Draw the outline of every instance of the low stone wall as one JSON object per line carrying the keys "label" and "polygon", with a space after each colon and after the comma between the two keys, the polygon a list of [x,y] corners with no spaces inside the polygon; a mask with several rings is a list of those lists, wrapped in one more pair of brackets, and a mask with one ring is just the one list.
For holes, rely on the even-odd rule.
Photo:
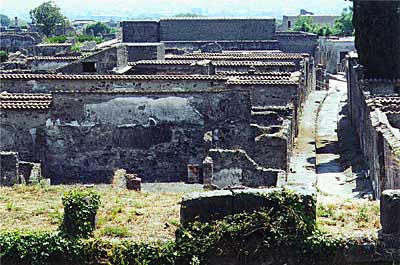
{"label": "low stone wall", "polygon": [[66,54],[71,53],[72,44],[63,43],[57,44],[59,43],[53,43],[55,44],[48,43],[50,44],[40,44],[36,45],[35,50],[35,55],[40,56],[54,56],[58,54]]}
{"label": "low stone wall", "polygon": [[[255,189],[233,190],[222,190],[207,192],[192,193],[184,196],[181,203],[180,215],[181,217],[181,223],[184,225],[194,221],[207,222],[224,218],[226,216],[244,212],[252,213],[253,211],[271,207],[266,195],[275,192],[283,190],[281,189],[276,188],[272,189]],[[316,200],[315,194],[309,190],[296,187],[292,189],[300,193],[309,216],[315,219],[316,217],[316,210],[312,201]]]}

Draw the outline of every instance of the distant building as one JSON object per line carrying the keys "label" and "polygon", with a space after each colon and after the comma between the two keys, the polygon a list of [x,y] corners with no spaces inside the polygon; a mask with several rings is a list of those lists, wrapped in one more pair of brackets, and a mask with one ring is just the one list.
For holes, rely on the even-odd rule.
{"label": "distant building", "polygon": [[281,31],[285,31],[293,29],[297,21],[300,17],[308,17],[312,19],[313,23],[320,25],[323,25],[334,26],[335,21],[339,18],[340,18],[340,16],[334,15],[314,15],[310,12],[303,10],[301,10],[301,14],[300,15],[292,16],[288,16],[284,15],[283,17],[282,24],[280,29]]}
{"label": "distant building", "polygon": [[345,72],[344,65],[344,60],[347,54],[352,51],[356,51],[354,41],[354,37],[319,37],[319,47],[316,60],[319,64],[322,64],[328,73],[336,74],[338,72]]}
{"label": "distant building", "polygon": [[88,24],[97,22],[94,20],[75,20],[71,22],[71,26],[75,27],[77,30],[81,30],[82,28]]}

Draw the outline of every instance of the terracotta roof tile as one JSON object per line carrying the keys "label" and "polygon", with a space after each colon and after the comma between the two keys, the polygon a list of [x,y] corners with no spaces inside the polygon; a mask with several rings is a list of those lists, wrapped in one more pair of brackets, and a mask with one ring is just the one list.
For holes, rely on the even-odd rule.
{"label": "terracotta roof tile", "polygon": [[33,79],[41,79],[64,80],[194,80],[225,81],[229,79],[226,77],[214,75],[84,75],[62,74],[0,74],[0,80],[7,80],[24,79],[28,80]]}
{"label": "terracotta roof tile", "polygon": [[32,93],[33,94],[5,93],[4,92],[0,94],[0,109],[7,110],[44,110],[49,109],[52,101],[52,97],[50,94],[46,94]]}

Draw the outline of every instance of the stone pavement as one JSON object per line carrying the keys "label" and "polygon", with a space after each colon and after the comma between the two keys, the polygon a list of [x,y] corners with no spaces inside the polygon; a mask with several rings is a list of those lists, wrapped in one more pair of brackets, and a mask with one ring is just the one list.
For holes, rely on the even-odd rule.
{"label": "stone pavement", "polygon": [[[351,167],[351,161],[346,161],[343,150],[347,147],[354,148],[353,152],[357,152],[357,140],[354,135],[354,131],[346,117],[347,85],[345,81],[341,81],[338,77],[336,80],[331,79],[327,96],[323,103],[321,104],[317,120],[316,135],[316,152],[317,150],[316,161],[317,185],[319,191],[325,194],[334,195],[344,198],[361,198],[365,195],[369,194],[369,182],[365,177],[365,173],[361,170]],[[342,168],[344,163],[347,168]]]}

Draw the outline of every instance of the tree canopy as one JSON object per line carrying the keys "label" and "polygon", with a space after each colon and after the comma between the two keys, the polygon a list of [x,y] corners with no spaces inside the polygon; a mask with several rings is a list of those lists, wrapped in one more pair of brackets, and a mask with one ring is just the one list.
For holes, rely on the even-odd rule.
{"label": "tree canopy", "polygon": [[48,1],[43,3],[30,11],[30,16],[33,23],[37,25],[46,36],[48,36],[54,33],[57,24],[61,24],[65,23],[66,18],[61,12],[60,8],[52,1]]}
{"label": "tree canopy", "polygon": [[10,22],[10,21],[9,17],[3,14],[0,14],[0,25],[3,26],[7,26],[5,27],[9,26]]}
{"label": "tree canopy", "polygon": [[314,23],[311,17],[304,16],[300,16],[297,20],[294,26],[293,30],[297,31],[301,31],[313,33],[317,34],[319,36],[328,36],[332,35],[332,29],[327,25],[319,25]]}
{"label": "tree canopy", "polygon": [[95,22],[97,23],[92,23],[86,26],[84,30],[84,31],[86,35],[90,35],[97,36],[101,34],[106,34],[111,32],[111,28],[107,25],[101,22]]}
{"label": "tree canopy", "polygon": [[203,17],[205,16],[195,13],[188,12],[186,13],[179,13],[173,16],[176,17]]}
{"label": "tree canopy", "polygon": [[353,16],[353,9],[351,6],[349,9],[345,8],[342,13],[340,18],[335,21],[334,29],[334,33],[335,35],[348,36],[354,35]]}
{"label": "tree canopy", "polygon": [[317,34],[319,36],[329,36],[333,35],[340,36],[350,36],[354,34],[354,29],[352,21],[353,17],[353,8],[344,9],[340,17],[335,22],[333,28],[328,25],[320,25],[314,23],[311,17],[304,16],[300,16],[297,20],[294,26],[293,30],[297,31],[301,31],[313,33]]}

